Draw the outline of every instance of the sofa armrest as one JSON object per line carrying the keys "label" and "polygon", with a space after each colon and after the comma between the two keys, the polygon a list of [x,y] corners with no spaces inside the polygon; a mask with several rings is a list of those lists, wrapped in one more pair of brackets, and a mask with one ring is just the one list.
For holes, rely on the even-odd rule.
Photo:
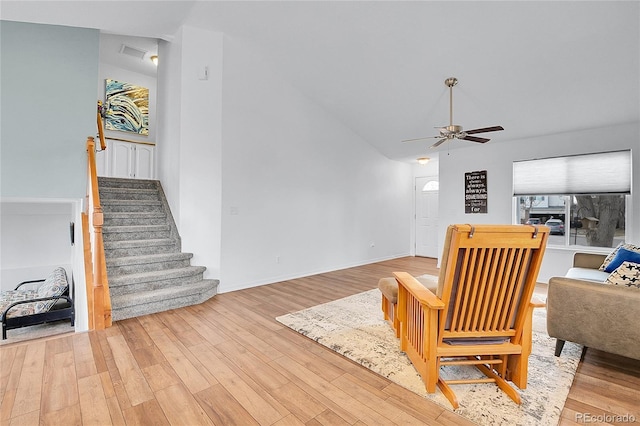
{"label": "sofa armrest", "polygon": [[603,254],[589,253],[584,253],[578,252],[574,254],[573,265],[575,267],[588,268],[593,269],[597,269],[601,266],[605,259],[607,255]]}
{"label": "sofa armrest", "polygon": [[14,290],[18,290],[21,287],[28,284],[41,283],[45,281],[45,279],[41,279],[37,280],[34,280],[24,281],[20,283],[16,286]]}
{"label": "sofa armrest", "polygon": [[547,303],[547,329],[549,336],[577,343],[600,350],[640,360],[640,327],[634,327],[640,314],[640,290],[621,286],[598,283],[561,277],[552,277],[549,281]]}

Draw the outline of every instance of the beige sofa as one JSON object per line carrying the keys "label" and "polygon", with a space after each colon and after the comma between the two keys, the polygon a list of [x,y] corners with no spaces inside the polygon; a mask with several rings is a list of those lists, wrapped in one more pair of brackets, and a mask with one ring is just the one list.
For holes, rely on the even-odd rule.
{"label": "beige sofa", "polygon": [[556,356],[560,356],[565,341],[575,342],[584,346],[640,360],[640,290],[623,286],[603,284],[608,274],[598,269],[607,256],[587,253],[576,253],[574,257],[574,267],[570,269],[565,277],[554,277],[549,280],[547,303],[547,329],[549,336],[557,338]]}

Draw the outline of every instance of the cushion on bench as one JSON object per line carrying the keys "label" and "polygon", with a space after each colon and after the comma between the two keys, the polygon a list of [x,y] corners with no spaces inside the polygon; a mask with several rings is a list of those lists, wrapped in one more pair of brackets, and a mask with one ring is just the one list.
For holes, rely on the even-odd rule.
{"label": "cushion on bench", "polygon": [[[378,288],[388,301],[393,304],[397,304],[398,290],[398,283],[394,277],[389,277],[385,278],[381,278],[378,283]],[[424,275],[416,278],[421,284],[435,294],[438,286],[438,277],[429,275]]]}

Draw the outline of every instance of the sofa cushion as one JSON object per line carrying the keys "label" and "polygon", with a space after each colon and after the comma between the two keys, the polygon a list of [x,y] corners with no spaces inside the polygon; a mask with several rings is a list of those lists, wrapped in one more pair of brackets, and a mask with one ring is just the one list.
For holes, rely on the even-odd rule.
{"label": "sofa cushion", "polygon": [[578,267],[573,267],[568,270],[565,276],[567,278],[577,279],[596,282],[604,283],[610,274],[606,272],[595,269]]}
{"label": "sofa cushion", "polygon": [[637,288],[640,289],[640,264],[625,261],[614,271],[609,276],[606,281],[607,284],[620,285]]}
{"label": "sofa cushion", "polygon": [[630,250],[624,247],[620,247],[613,258],[605,268],[604,271],[610,273],[616,270],[623,262],[627,261],[635,263],[640,263],[640,251]]}
{"label": "sofa cushion", "polygon": [[[67,290],[68,286],[66,271],[63,267],[56,267],[46,279],[42,286],[39,287],[37,291],[39,298],[54,297],[60,296]],[[52,300],[44,302],[43,312],[51,308],[55,302],[55,300]]]}
{"label": "sofa cushion", "polygon": [[[621,248],[632,251],[636,252],[640,252],[640,247],[629,243],[620,243],[612,252],[607,255],[602,264],[599,268],[601,271],[605,270],[616,256]],[[607,272],[611,272],[617,268],[613,268]]]}
{"label": "sofa cushion", "polygon": [[[1,293],[0,298],[0,312],[3,312],[12,304],[16,302],[40,298],[36,290],[10,290]],[[44,302],[32,302],[20,304],[12,308],[7,314],[7,318],[16,317],[35,314],[48,311],[49,307],[47,305],[48,302]]]}

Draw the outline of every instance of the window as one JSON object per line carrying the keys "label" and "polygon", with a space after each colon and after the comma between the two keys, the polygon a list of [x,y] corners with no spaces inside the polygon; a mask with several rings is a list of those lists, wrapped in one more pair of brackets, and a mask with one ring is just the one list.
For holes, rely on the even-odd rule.
{"label": "window", "polygon": [[438,191],[439,189],[439,183],[440,182],[436,181],[431,180],[433,181],[428,181],[424,186],[422,190],[423,192],[432,191]]}
{"label": "window", "polygon": [[549,245],[572,246],[614,247],[625,240],[625,227],[629,203],[631,180],[631,156],[629,150],[605,153],[591,154],[514,162],[513,179],[517,223],[546,224],[551,230]]}

